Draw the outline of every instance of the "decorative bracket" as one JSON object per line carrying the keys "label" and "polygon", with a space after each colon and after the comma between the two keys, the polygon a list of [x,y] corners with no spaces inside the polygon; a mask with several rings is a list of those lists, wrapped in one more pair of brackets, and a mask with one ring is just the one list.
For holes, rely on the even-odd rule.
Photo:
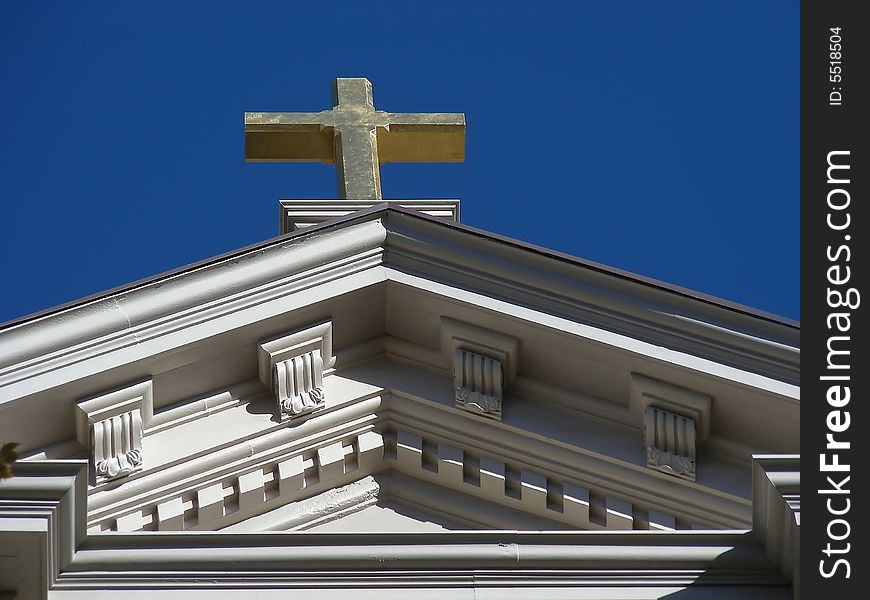
{"label": "decorative bracket", "polygon": [[694,481],[696,474],[696,433],[695,420],[647,405],[644,416],[644,428],[647,466],[660,471]]}
{"label": "decorative bracket", "polygon": [[456,407],[480,415],[498,420],[502,419],[502,400],[504,387],[516,378],[517,368],[518,339],[507,335],[441,316],[442,330],[441,349],[447,363],[452,366]]}
{"label": "decorative bracket", "polygon": [[481,414],[501,421],[502,405],[502,393],[504,380],[503,376],[502,365],[498,360],[463,349],[457,348],[454,354],[454,383],[456,407]]}
{"label": "decorative bracket", "polygon": [[696,446],[709,435],[712,398],[708,395],[633,373],[631,379],[630,410],[640,419],[646,447],[646,463],[648,467],[692,481],[696,480]]}
{"label": "decorative bracket", "polygon": [[77,402],[76,407],[76,428],[78,441],[88,448],[92,467],[92,485],[126,476],[142,469],[143,457],[142,449],[143,427],[153,413],[152,380],[147,380],[115,391]]}
{"label": "decorative bracket", "polygon": [[298,356],[276,363],[274,367],[273,389],[276,393],[279,405],[282,413],[297,416],[308,413],[325,406],[325,400],[322,384],[323,362],[319,350],[314,350]]}
{"label": "decorative bracket", "polygon": [[302,330],[259,343],[259,379],[275,393],[280,413],[283,417],[295,418],[322,409],[325,405],[325,394],[323,388],[323,377],[325,370],[331,368],[334,363],[332,352],[332,322],[328,321]]}

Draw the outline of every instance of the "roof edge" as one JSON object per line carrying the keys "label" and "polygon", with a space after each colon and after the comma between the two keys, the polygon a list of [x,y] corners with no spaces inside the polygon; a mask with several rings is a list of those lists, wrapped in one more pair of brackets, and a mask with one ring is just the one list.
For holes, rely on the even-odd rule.
{"label": "roof edge", "polygon": [[391,202],[384,202],[362,210],[281,235],[166,271],[55,306],[44,309],[0,323],[0,335],[6,329],[33,320],[166,279],[253,251],[266,248],[274,244],[328,229],[340,227],[379,213],[396,212],[458,230],[599,272],[642,285],[648,286],[688,298],[795,329],[800,329],[800,321],[708,294],[600,263],[519,240],[468,225],[431,216],[414,210],[402,208]]}
{"label": "roof edge", "polygon": [[791,383],[799,379],[799,329],[793,325],[700,295],[488,232],[427,216],[414,211],[380,204],[350,215],[274,238],[7,323],[0,330],[0,387],[27,375],[34,360],[44,367],[71,349],[132,336],[166,330],[173,319],[188,319],[192,310],[203,320],[208,318],[201,308],[230,300],[244,304],[264,286],[317,271],[334,278],[382,265],[502,298],[549,313],[728,364]]}

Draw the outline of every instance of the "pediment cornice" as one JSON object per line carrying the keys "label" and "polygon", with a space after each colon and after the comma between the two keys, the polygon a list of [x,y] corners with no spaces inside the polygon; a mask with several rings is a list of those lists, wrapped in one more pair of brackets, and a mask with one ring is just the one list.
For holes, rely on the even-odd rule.
{"label": "pediment cornice", "polygon": [[[397,596],[424,589],[448,594],[457,584],[496,591],[517,585],[541,593],[575,585],[602,596],[643,590],[652,598],[698,583],[714,593],[727,591],[762,597],[791,582],[791,563],[775,554],[783,550],[770,541],[760,520],[758,531],[626,532],[529,532],[501,531],[425,533],[245,533],[225,532],[88,535],[84,530],[84,504],[74,500],[82,495],[86,477],[85,461],[53,461],[19,466],[15,483],[0,482],[0,524],[20,533],[25,522],[40,551],[30,555],[17,545],[7,560],[23,569],[32,567],[40,574],[18,592],[45,599],[50,591],[98,589],[147,593],[164,589],[182,596],[185,591],[274,589],[308,592],[377,586],[378,594]],[[760,490],[759,513],[782,512],[799,501],[799,488],[791,484],[782,492],[777,484]],[[793,469],[794,458],[760,457],[755,463],[762,487],[781,479],[765,473],[782,469],[783,460]],[[44,521],[45,527],[31,527],[36,520]],[[800,597],[797,585],[793,586],[794,597]],[[796,525],[791,534],[800,535]]]}
{"label": "pediment cornice", "polygon": [[[798,382],[799,332],[796,326],[680,291],[482,232],[396,208],[375,207],[350,216],[303,230],[60,309],[7,325],[0,333],[0,401],[14,400],[87,374],[139,360],[214,335],[219,331],[248,326],[285,311],[385,280],[407,285],[428,282],[490,298],[583,328],[644,342],[794,386]],[[88,371],[87,363],[98,356],[97,366]]]}
{"label": "pediment cornice", "polygon": [[[766,458],[752,475],[748,451],[792,451],[799,408],[797,326],[489,234],[394,208],[376,207],[4,327],[0,333],[0,410],[16,424],[36,462],[22,467],[20,484],[39,487],[40,469],[67,469],[55,483],[89,496],[69,517],[67,492],[51,495],[65,520],[76,549],[50,569],[50,585],[68,589],[98,581],[119,590],[133,580],[145,587],[223,569],[218,585],[246,585],[265,567],[280,587],[305,587],[298,571],[334,565],[335,544],[342,544],[348,571],[328,578],[351,585],[354,570],[380,568],[383,559],[431,573],[462,572],[469,560],[500,582],[509,568],[554,568],[570,585],[587,585],[614,569],[648,579],[664,568],[671,580],[690,584],[701,570],[731,578],[740,585],[780,583],[791,574],[791,556],[773,551],[790,542],[772,538],[764,523],[796,509],[791,488],[779,496],[765,484]],[[390,473],[470,500],[572,528],[612,532],[572,531],[568,537],[495,533],[401,537],[278,537],[196,531],[230,525],[364,477]],[[80,456],[90,443],[81,424],[78,442],[73,407],[79,402],[91,424],[125,427],[124,415],[142,413],[141,466],[86,487],[82,464],[39,463],[39,457]],[[650,406],[697,430],[697,481],[650,468],[644,445],[644,417]],[[264,383],[272,369],[297,367],[295,350],[313,353],[306,364],[321,369],[326,402],[314,412],[299,411],[290,423],[274,413],[280,401]],[[99,400],[146,379],[154,385],[142,407],[111,401],[111,416]],[[501,410],[486,417],[464,410],[457,398],[463,393],[499,397]],[[329,321],[332,342],[301,347],[294,334]],[[443,549],[410,562],[401,553],[410,545],[438,544]],[[773,436],[759,437],[756,410],[783,424]],[[504,388],[481,375],[456,376],[462,363],[485,366]],[[752,482],[764,489],[765,512],[753,514],[749,491]],[[632,529],[688,529],[696,525],[729,531],[633,533]],[[621,548],[610,563],[602,563],[602,547],[616,540]],[[661,443],[663,451],[689,457],[692,448]],[[160,536],[118,534],[117,530],[165,530]],[[139,452],[139,430],[119,439]],[[630,386],[639,381],[647,385],[652,404]],[[401,576],[390,571],[383,581],[401,588]],[[85,527],[117,532],[87,536]],[[208,547],[208,558],[190,549]]]}

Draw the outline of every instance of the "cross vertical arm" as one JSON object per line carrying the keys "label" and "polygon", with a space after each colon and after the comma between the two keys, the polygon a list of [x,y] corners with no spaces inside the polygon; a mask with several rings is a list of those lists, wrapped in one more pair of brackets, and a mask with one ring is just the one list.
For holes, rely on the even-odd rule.
{"label": "cross vertical arm", "polygon": [[380,180],[378,152],[378,137],[375,132],[375,127],[365,126],[344,126],[335,128],[335,157],[339,199],[365,199],[378,201],[382,199]]}

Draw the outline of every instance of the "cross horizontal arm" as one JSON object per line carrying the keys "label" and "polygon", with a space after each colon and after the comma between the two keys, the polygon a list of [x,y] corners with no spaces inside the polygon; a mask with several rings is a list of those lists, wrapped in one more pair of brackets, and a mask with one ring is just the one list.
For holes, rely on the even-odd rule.
{"label": "cross horizontal arm", "polygon": [[332,111],[325,111],[321,112],[245,112],[245,131],[262,131],[289,126],[300,125],[324,125],[324,119]]}
{"label": "cross horizontal arm", "polygon": [[335,155],[334,134],[332,129],[323,127],[323,113],[318,112],[302,113],[286,113],[245,113],[245,157],[246,161],[265,162],[317,162],[334,163]]}
{"label": "cross horizontal arm", "polygon": [[387,117],[387,121],[390,126],[396,125],[445,126],[458,127],[465,128],[465,115],[462,113],[384,113]]}
{"label": "cross horizontal arm", "polygon": [[387,127],[377,129],[379,163],[396,162],[464,162],[465,136],[465,116],[460,113],[387,113]]}
{"label": "cross horizontal arm", "polygon": [[381,199],[379,164],[390,162],[459,162],[464,160],[465,118],[462,113],[391,113],[375,109],[371,91],[371,84],[366,78],[338,78],[334,85],[333,109],[320,112],[267,112],[245,113],[245,160],[250,161],[291,161],[310,162],[319,161],[336,165],[340,197],[358,200],[377,200]]}
{"label": "cross horizontal arm", "polygon": [[431,127],[438,126],[465,129],[465,118],[463,113],[393,113],[378,111],[363,113],[345,111],[329,110],[320,112],[289,112],[245,113],[245,132],[269,132],[283,130],[295,130],[300,126],[340,127],[344,125],[382,127],[408,126]]}
{"label": "cross horizontal arm", "polygon": [[[247,161],[266,162],[297,161],[335,163],[334,131],[352,125],[335,122],[348,120],[335,118],[333,110],[317,113],[245,113],[245,157]],[[460,113],[389,113],[377,111],[372,113],[366,124],[377,128],[378,162],[462,162],[464,158],[465,136],[465,117]]]}

